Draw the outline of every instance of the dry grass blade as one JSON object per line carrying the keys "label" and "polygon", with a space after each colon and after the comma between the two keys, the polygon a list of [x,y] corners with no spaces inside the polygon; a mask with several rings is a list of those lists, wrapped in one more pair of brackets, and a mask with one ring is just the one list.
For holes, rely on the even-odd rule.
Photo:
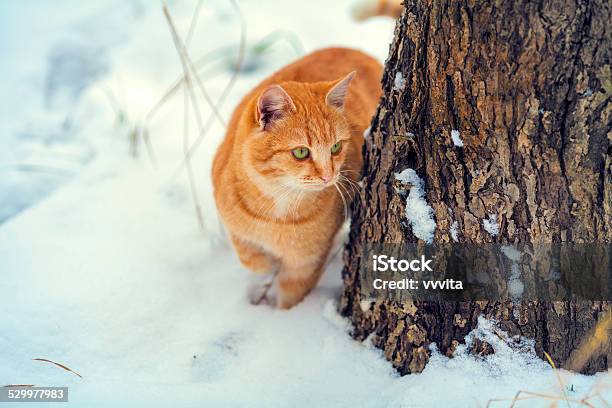
{"label": "dry grass blade", "polygon": [[[172,33],[172,38],[181,62],[183,69],[185,82],[189,88],[192,81],[192,75],[195,80],[202,94],[203,98],[207,101],[211,108],[215,117],[225,126],[225,122],[212,100],[208,94],[199,78],[183,42],[178,34],[177,30],[166,4],[163,2],[163,10],[164,14]],[[191,98],[193,103],[195,104],[195,94],[194,96],[192,88],[190,91],[192,93]]]}
{"label": "dry grass blade", "polygon": [[[231,77],[224,89],[214,109],[217,110],[221,108],[232,89],[243,66],[246,53],[247,31],[246,21],[242,12],[235,0],[231,0],[231,3],[240,19],[241,29],[239,51],[238,58]],[[186,164],[186,160],[191,158],[193,154],[197,151],[206,134],[212,125],[214,118],[212,116],[191,146],[184,161],[179,166],[175,173],[175,174],[182,170],[183,166]],[[224,122],[221,123],[225,126]]]}
{"label": "dry grass blade", "polygon": [[495,402],[504,402],[511,401],[510,408],[514,408],[517,401],[521,401],[539,398],[552,401],[554,405],[559,401],[565,401],[569,404],[570,402],[578,404],[582,406],[594,408],[593,405],[585,401],[568,398],[540,393],[527,391],[523,390],[519,390],[513,398],[500,398],[490,399],[487,403],[486,407],[489,408]]}
{"label": "dry grass blade", "polygon": [[[576,372],[581,370],[591,358],[600,354],[610,340],[610,332],[612,329],[612,312],[607,312],[600,320],[590,335],[586,336],[581,345],[572,355],[566,363],[569,370]],[[531,398],[541,398],[554,399],[555,406],[559,402],[564,401],[568,407],[573,403],[579,404],[580,406],[593,407],[593,405],[587,401],[596,399],[609,408],[610,405],[603,397],[598,386],[601,380],[592,387],[590,393],[579,400],[569,398],[567,394],[567,390],[561,378],[560,372],[556,365],[549,354],[544,352],[546,358],[553,369],[558,383],[564,396],[555,397],[533,392],[519,390],[512,401],[511,407],[514,407],[516,401]],[[493,402],[507,401],[510,399],[502,399],[498,398],[489,400],[487,407]],[[520,397],[521,394],[529,395],[529,397]]]}
{"label": "dry grass blade", "polygon": [[198,2],[194,11],[188,32],[185,42],[186,46],[188,47],[190,43],[196,28],[198,19],[200,14],[200,10],[202,6],[203,2],[203,0],[198,0]]}
{"label": "dry grass blade", "polygon": [[55,362],[54,361],[42,358],[34,358],[33,360],[35,361],[46,362],[50,363],[65,370],[70,372],[76,375],[81,378],[83,378],[80,374],[68,367],[62,364]]}
{"label": "dry grass blade", "polygon": [[552,367],[564,398],[566,399],[567,405],[569,408],[568,396],[566,390],[566,388],[561,378],[559,371],[556,366],[550,355],[546,352],[544,350],[544,354],[547,359],[549,363]]}
{"label": "dry grass blade", "polygon": [[[155,105],[149,110],[145,116],[145,124],[150,123],[159,110],[181,87],[185,81],[184,73],[176,79],[164,93]],[[227,52],[228,48],[224,46],[213,50],[198,59],[194,64],[198,68],[198,72],[208,63],[217,61],[219,58],[223,57],[225,52]]]}
{"label": "dry grass blade", "polygon": [[[194,111],[199,129],[202,129],[202,121],[196,97],[193,90],[190,73],[187,52],[179,36],[168,9],[165,3],[163,5],[163,11],[171,31],[173,41],[175,45],[184,73],[186,87],[185,92],[185,103],[184,107],[185,111],[184,128],[184,150],[186,156],[188,149],[188,123],[189,101],[191,101]],[[206,230],[199,201],[194,173],[189,158],[186,157],[188,172],[188,176],[197,219],[202,232]]]}
{"label": "dry grass blade", "polygon": [[[194,202],[195,210],[199,225],[202,231],[205,231],[205,225],[199,201],[199,199],[195,182],[195,175],[190,160],[189,160],[187,165],[189,184],[190,182],[190,188],[192,195],[192,199]],[[189,142],[189,95],[187,90],[184,90],[184,126],[183,149],[185,155],[187,154]]]}
{"label": "dry grass blade", "polygon": [[[177,32],[170,18],[170,20],[175,36],[175,38],[179,40],[177,45],[179,45],[182,50],[182,56],[191,71],[191,76],[195,79],[204,99],[207,101],[212,110],[215,117],[225,126],[225,121],[203,85],[198,75],[198,72],[189,55],[187,48],[190,42],[191,36],[194,32],[197,21],[197,17],[201,3],[201,1],[197,6],[190,25],[188,37],[184,43],[181,42]],[[168,18],[169,14],[166,6],[164,4],[166,17]],[[187,73],[185,73],[185,77],[187,80]]]}
{"label": "dry grass blade", "polygon": [[33,384],[11,384],[3,386],[3,388],[18,387],[35,387],[35,385]]}
{"label": "dry grass blade", "polygon": [[[582,398],[583,401],[587,401],[589,400],[596,399],[600,401],[604,406],[608,407],[612,407],[612,405],[605,400],[601,394],[601,391],[608,390],[612,389],[612,373],[608,373],[608,375],[599,379],[596,383],[592,386],[588,395]],[[605,379],[609,381],[608,383],[604,383]]]}
{"label": "dry grass blade", "polygon": [[586,398],[583,398],[583,401],[588,401],[588,400],[597,398],[605,407],[612,407],[601,395],[598,391],[597,393],[595,393]]}

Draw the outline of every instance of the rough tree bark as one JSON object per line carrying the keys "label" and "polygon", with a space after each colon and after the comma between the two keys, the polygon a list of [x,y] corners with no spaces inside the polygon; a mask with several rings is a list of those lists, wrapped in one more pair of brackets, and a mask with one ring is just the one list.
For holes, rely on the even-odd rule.
{"label": "rough tree bark", "polygon": [[[612,7],[609,1],[499,1],[406,0],[403,14],[398,21],[382,81],[384,93],[365,145],[364,189],[354,205],[350,241],[345,252],[344,289],[338,309],[354,323],[353,337],[362,340],[369,336],[402,374],[422,371],[429,358],[428,344],[436,342],[439,350],[449,356],[482,315],[495,318],[508,333],[534,339],[537,354],[549,353],[555,362],[588,373],[609,368],[612,352],[609,340],[584,365],[572,365],[572,353],[584,337],[611,308],[609,302],[492,302],[422,302],[396,303],[380,300],[362,309],[359,281],[359,265],[367,242],[418,242],[404,219],[405,200],[394,188],[394,173],[413,167],[426,183],[427,202],[433,207],[436,224],[435,242],[452,242],[450,227],[456,221],[459,243],[612,242],[612,72],[611,65],[612,29]],[[501,229],[494,237],[483,228],[483,220],[492,214]],[[451,129],[458,129],[464,145],[461,149],[452,143]]]}

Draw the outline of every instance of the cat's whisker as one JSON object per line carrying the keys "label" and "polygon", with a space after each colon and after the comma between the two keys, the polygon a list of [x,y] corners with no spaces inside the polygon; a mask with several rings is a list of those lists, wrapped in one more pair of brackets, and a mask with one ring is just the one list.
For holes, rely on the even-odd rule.
{"label": "cat's whisker", "polygon": [[342,175],[338,175],[343,179],[341,180],[345,181],[353,188],[356,195],[359,195],[361,188],[361,186],[351,179]]}
{"label": "cat's whisker", "polygon": [[[348,171],[343,171],[341,170],[338,175],[348,179],[352,182],[356,184],[357,184],[357,181],[352,178],[351,177],[349,173],[348,175]],[[354,173],[358,176],[360,177],[360,173],[351,171],[350,172]]]}
{"label": "cat's whisker", "polygon": [[352,195],[351,193],[352,191],[348,189],[348,187],[343,184],[342,185],[342,181],[338,180],[338,187],[342,188],[342,191],[346,192],[347,200],[348,202]]}
{"label": "cat's whisker", "polygon": [[360,174],[360,173],[352,171],[353,170],[340,170],[338,175],[346,179],[347,179],[354,184],[358,186],[360,185],[354,180],[352,178],[348,177],[344,174],[342,173],[349,172],[353,172],[358,175]]}
{"label": "cat's whisker", "polygon": [[[351,191],[345,186],[340,182],[338,183],[338,187],[342,188],[342,189],[347,195],[347,199],[346,197],[347,203],[347,207],[349,206],[352,201],[351,199],[352,197]],[[347,216],[348,218],[348,213]]]}
{"label": "cat's whisker", "polygon": [[344,208],[344,219],[347,219],[348,217],[348,213],[346,201],[343,194],[342,193],[337,184],[338,183],[333,183],[334,186],[338,192],[342,200]]}
{"label": "cat's whisker", "polygon": [[[350,172],[360,175],[358,174],[360,173],[350,170],[340,170],[339,172],[339,176],[340,175],[344,177],[348,177],[344,174]],[[351,179],[351,181],[355,181],[353,180]]]}
{"label": "cat's whisker", "polygon": [[[359,191],[357,187],[351,183],[351,180],[345,177],[341,176],[339,177],[342,177],[338,180],[339,184],[343,186],[348,190],[350,189],[350,192],[352,192],[352,195],[359,195]],[[344,182],[348,183],[345,186]]]}

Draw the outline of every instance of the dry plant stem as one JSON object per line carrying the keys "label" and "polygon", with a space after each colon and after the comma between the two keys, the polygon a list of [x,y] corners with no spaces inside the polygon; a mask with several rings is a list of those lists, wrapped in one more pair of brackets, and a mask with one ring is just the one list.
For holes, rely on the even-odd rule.
{"label": "dry plant stem", "polygon": [[203,3],[203,0],[198,0],[196,7],[192,16],[192,18],[188,32],[185,42],[186,48],[190,45],[192,37],[193,37],[199,16],[201,7]]}
{"label": "dry plant stem", "polygon": [[[143,138],[147,147],[147,150],[154,166],[157,167],[157,161],[148,130],[148,125],[157,112],[182,85],[185,84],[189,86],[188,76],[183,68],[184,72],[183,75],[175,81],[156,104],[149,111],[145,116]],[[200,9],[203,2],[200,0],[197,5],[193,15],[189,30],[184,52],[186,55],[186,48],[189,44],[196,27]],[[205,100],[206,98],[214,111],[218,113],[218,111],[204,90]],[[180,49],[184,48],[178,46],[175,40],[175,46]],[[194,74],[197,75],[197,72],[194,68]],[[165,3],[162,3],[163,7],[166,8]],[[219,116],[223,124],[223,119]],[[171,28],[173,28],[173,24],[171,24]],[[199,133],[203,133],[201,129]]]}
{"label": "dry plant stem", "polygon": [[3,386],[3,388],[16,387],[35,387],[35,385],[33,384],[11,384]]}
{"label": "dry plant stem", "polygon": [[[205,225],[198,196],[193,169],[190,159],[188,160],[187,167],[189,181],[197,219],[201,230],[205,233]],[[186,88],[184,91],[184,126],[183,149],[185,155],[188,151],[189,139],[189,94]]]}
{"label": "dry plant stem", "polygon": [[[239,16],[241,28],[239,51],[238,59],[234,70],[230,79],[224,89],[215,107],[215,110],[220,109],[233,88],[243,64],[246,52],[246,42],[247,28],[246,21],[239,6],[238,5],[235,0],[231,0],[231,3]],[[211,116],[205,126],[196,139],[190,148],[186,158],[190,158],[197,150],[209,129],[214,121],[214,117]],[[182,168],[186,163],[185,159],[176,170],[175,175],[182,170]],[[225,121],[220,122],[225,126]]]}
{"label": "dry plant stem", "polygon": [[108,101],[115,114],[116,117],[119,117],[121,114],[121,110],[118,102],[111,89],[107,86],[103,84],[102,86],[101,84],[101,89]]}
{"label": "dry plant stem", "polygon": [[[562,393],[566,400],[568,399],[565,386],[554,362],[550,356],[547,352],[543,352],[546,357],[549,363],[552,367],[554,371],[557,381],[560,387]],[[569,408],[569,403],[567,403],[567,404]]]}
{"label": "dry plant stem", "polygon": [[[486,406],[488,408],[495,402],[501,402],[512,401],[510,408],[514,408],[517,401],[521,401],[539,398],[553,401],[557,402],[560,401],[564,401],[569,404],[570,402],[579,404],[583,406],[594,408],[593,405],[583,400],[579,400],[550,395],[539,393],[531,392],[523,390],[519,390],[514,398],[498,398],[489,400]],[[528,396],[521,397],[521,393]]]}
{"label": "dry plant stem", "polygon": [[[153,118],[161,107],[180,89],[183,84],[185,80],[184,74],[175,79],[171,86],[167,89],[157,103],[149,110],[145,116],[145,123],[148,124]],[[198,68],[198,72],[210,62],[211,62],[208,58],[223,56],[221,54],[217,55],[220,51],[225,49],[228,47],[220,47],[207,53],[197,61],[193,64]],[[214,58],[212,61],[215,62]]]}
{"label": "dry plant stem", "polygon": [[76,375],[81,378],[83,378],[80,374],[68,367],[64,365],[53,361],[48,359],[40,358],[34,358],[33,360],[35,361],[46,362],[50,363],[65,370],[70,372]]}
{"label": "dry plant stem", "polygon": [[[200,227],[203,232],[205,231],[205,225],[196,187],[195,176],[189,159],[188,161],[187,170],[193,199],[195,206],[196,215]],[[184,91],[184,131],[183,146],[184,154],[186,155],[188,151],[189,141],[189,94],[185,88]],[[188,52],[187,48],[191,42],[192,36],[195,31],[200,10],[203,2],[199,0],[194,11],[185,44],[184,49],[185,53]]]}
{"label": "dry plant stem", "polygon": [[204,99],[208,103],[212,110],[214,115],[221,124],[226,128],[226,123],[225,121],[219,112],[216,105],[215,105],[210,96],[206,90],[198,74],[196,69],[187,52],[183,45],[182,49],[183,51],[183,57],[192,73],[192,75]]}
{"label": "dry plant stem", "polygon": [[[191,84],[191,77],[186,60],[185,49],[179,37],[172,19],[165,3],[163,7],[164,14],[171,30],[173,40],[184,71],[186,88],[185,91],[185,105],[184,142],[186,151],[188,143],[188,100],[190,99],[193,107],[199,129],[202,129],[202,121],[196,99]],[[202,215],[201,208],[199,202],[196,184],[190,160],[187,159],[188,174],[191,192],[199,225],[202,231],[206,230]]]}
{"label": "dry plant stem", "polygon": [[[139,131],[142,137],[146,147],[148,155],[151,161],[154,168],[157,168],[157,161],[155,153],[152,145],[150,139],[148,131],[146,127],[147,120],[145,118],[145,126]],[[122,113],[119,102],[110,88],[106,86],[102,85],[101,87],[103,92],[107,99],[117,118],[121,117]]]}
{"label": "dry plant stem", "polygon": [[[509,408],[514,408],[517,400],[518,402],[520,394],[524,394],[530,396],[533,398],[537,398],[548,399],[554,401],[565,401],[568,406],[570,406],[570,402],[573,403],[577,403],[590,408],[595,408],[593,405],[585,401],[573,399],[566,396],[562,397],[558,396],[552,396],[540,393],[527,391],[523,390],[519,390],[515,396]],[[522,398],[525,399],[530,399],[528,398]]]}
{"label": "dry plant stem", "polygon": [[[218,111],[222,106],[233,87],[237,79],[237,77],[244,63],[246,52],[246,21],[237,3],[232,0],[231,3],[240,18],[241,27],[241,31],[238,57],[235,68],[216,105],[211,105],[211,109]],[[151,121],[157,112],[184,83],[186,79],[184,74],[172,84],[162,97],[147,114],[145,117],[145,127]],[[196,151],[208,131],[211,127],[217,117],[213,114],[207,122],[190,148],[187,156],[181,163],[175,172],[173,177],[176,177],[186,163],[186,159],[191,157]],[[226,49],[226,47],[221,47],[208,53],[194,64],[192,62],[190,65],[196,75],[201,65],[210,57],[215,57],[222,50]],[[149,138],[148,131],[144,136],[150,151],[153,151]],[[189,31],[195,30],[196,16],[192,17],[192,29]],[[225,122],[221,117],[221,122],[225,127]],[[196,10],[197,15],[199,12],[199,6]],[[198,68],[197,71],[194,66]]]}
{"label": "dry plant stem", "polygon": [[601,395],[600,393],[596,393],[591,396],[587,398],[583,399],[585,401],[591,399],[596,398],[600,401],[607,407],[612,407]]}
{"label": "dry plant stem", "polygon": [[145,125],[142,130],[142,137],[146,147],[148,155],[154,168],[157,169],[158,165],[157,158],[153,147],[150,138],[149,132]]}
{"label": "dry plant stem", "polygon": [[[218,109],[222,106],[224,100],[229,93],[244,62],[246,55],[246,23],[237,4],[231,3],[237,9],[241,22],[241,36],[239,44],[238,57],[236,61],[236,65],[230,80],[224,89],[219,101],[216,105]],[[175,79],[156,104],[149,110],[145,116],[145,124],[149,124],[160,108],[168,101],[184,83],[184,75]],[[232,46],[222,46],[208,52],[194,61],[193,64],[197,69],[198,75],[207,64],[226,56],[231,50]],[[303,45],[290,41],[289,42],[297,56],[304,54]],[[279,32],[272,32],[266,38],[278,33]],[[212,79],[209,75],[205,75],[206,80]]]}

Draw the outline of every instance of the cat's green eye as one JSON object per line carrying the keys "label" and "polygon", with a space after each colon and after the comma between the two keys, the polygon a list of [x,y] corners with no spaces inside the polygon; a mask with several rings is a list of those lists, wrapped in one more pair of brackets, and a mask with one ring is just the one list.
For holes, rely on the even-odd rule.
{"label": "cat's green eye", "polygon": [[342,146],[342,142],[340,141],[339,141],[333,145],[330,150],[332,154],[338,154],[341,150]]}
{"label": "cat's green eye", "polygon": [[299,147],[292,150],[292,153],[295,158],[299,160],[303,160],[308,158],[310,154],[310,150],[308,148],[304,147]]}

